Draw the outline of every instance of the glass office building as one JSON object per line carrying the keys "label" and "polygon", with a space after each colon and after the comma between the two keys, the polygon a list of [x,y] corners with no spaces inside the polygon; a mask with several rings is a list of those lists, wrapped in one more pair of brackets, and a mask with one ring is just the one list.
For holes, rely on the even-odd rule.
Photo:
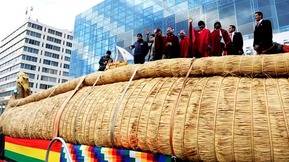
{"label": "glass office building", "polygon": [[70,74],[75,77],[81,76],[98,70],[98,62],[101,56],[105,54],[106,50],[111,50],[114,56],[116,45],[126,48],[134,42],[136,38],[135,35],[138,33],[152,32],[154,28],[161,28],[164,32],[169,25],[175,28],[175,33],[182,29],[188,31],[188,17],[192,18],[195,26],[199,20],[204,20],[208,28],[212,29],[214,22],[218,20],[221,21],[223,28],[227,28],[228,25],[235,24],[238,30],[243,33],[245,39],[252,38],[252,34],[255,25],[254,12],[258,10],[263,12],[265,18],[271,20],[274,32],[277,33],[289,30],[289,0],[105,0],[77,16],[75,20],[74,37],[76,45],[76,49],[72,54]]}

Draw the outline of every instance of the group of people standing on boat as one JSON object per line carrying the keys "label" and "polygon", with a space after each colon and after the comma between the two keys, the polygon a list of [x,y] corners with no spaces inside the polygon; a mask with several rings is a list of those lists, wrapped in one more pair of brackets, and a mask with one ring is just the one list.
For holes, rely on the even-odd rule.
{"label": "group of people standing on boat", "polygon": [[[236,55],[240,55],[244,54],[243,47],[243,38],[241,32],[238,32],[235,25],[229,25],[228,30],[223,29],[220,21],[214,22],[214,29],[211,31],[207,29],[204,21],[198,21],[198,29],[192,28],[192,21],[189,19],[189,32],[187,33],[183,30],[179,31],[176,36],[173,27],[168,27],[164,37],[161,28],[156,28],[152,34],[146,32],[146,37],[144,40],[142,33],[138,33],[136,42],[128,48],[133,49],[134,64],[142,64],[146,61],[153,61],[162,59],[179,58],[190,58],[194,57],[197,58],[215,56]],[[272,26],[270,20],[263,19],[263,13],[258,10],[255,14],[256,25],[254,31],[254,38],[253,47],[257,54],[263,54],[289,52],[288,46],[278,44],[273,42]]]}

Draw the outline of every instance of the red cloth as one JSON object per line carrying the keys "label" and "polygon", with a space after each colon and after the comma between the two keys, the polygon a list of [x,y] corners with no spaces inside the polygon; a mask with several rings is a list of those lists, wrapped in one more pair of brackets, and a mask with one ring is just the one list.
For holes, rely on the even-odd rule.
{"label": "red cloth", "polygon": [[190,56],[189,54],[190,40],[188,37],[183,37],[185,38],[181,39],[180,44],[180,56],[183,58],[189,58]]}
{"label": "red cloth", "polygon": [[196,56],[197,50],[198,50],[197,47],[197,41],[198,31],[194,29],[192,29],[190,33],[191,34],[191,38],[190,39],[191,43],[190,46],[191,44],[191,49],[190,54],[191,52],[190,56]]}
{"label": "red cloth", "polygon": [[289,51],[289,45],[285,45],[284,43],[283,47],[283,51],[284,53],[288,53]]}
{"label": "red cloth", "polygon": [[[5,142],[8,142],[17,145],[19,145],[29,147],[33,147],[31,148],[46,150],[48,147],[50,143],[50,141],[49,140],[33,139],[19,138],[15,138],[7,136],[5,136]],[[51,151],[60,152],[61,150],[62,143],[58,141],[54,143],[51,148]]]}
{"label": "red cloth", "polygon": [[196,32],[192,32],[195,34],[195,41],[194,43],[196,51],[202,56],[200,57],[206,57],[210,56],[209,51],[210,53],[209,48],[209,46],[211,37],[210,32],[208,29],[201,29],[203,30],[199,30],[196,34]]}
{"label": "red cloth", "polygon": [[[227,51],[226,48],[231,42],[230,36],[229,35],[227,31],[223,29],[216,29],[211,33],[211,54],[214,56],[218,56],[227,55]],[[223,39],[224,40],[224,44],[221,43],[221,41],[220,30],[221,30]]]}

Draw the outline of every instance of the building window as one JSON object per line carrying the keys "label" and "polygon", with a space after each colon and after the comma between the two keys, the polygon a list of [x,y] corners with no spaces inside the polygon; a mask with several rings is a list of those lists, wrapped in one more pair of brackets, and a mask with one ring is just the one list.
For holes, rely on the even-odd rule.
{"label": "building window", "polygon": [[29,83],[29,87],[31,87],[31,89],[34,85],[34,83],[30,82]]}
{"label": "building window", "polygon": [[70,42],[66,42],[66,46],[71,47],[72,47],[72,43]]}
{"label": "building window", "polygon": [[57,31],[56,32],[55,34],[58,36],[62,37],[62,33]]}
{"label": "building window", "polygon": [[55,77],[51,77],[42,75],[41,78],[41,80],[51,82],[55,82],[56,84],[57,79]]}
{"label": "building window", "polygon": [[13,95],[14,91],[12,89],[11,91],[7,91],[7,92],[0,93],[0,97],[11,96]]}
{"label": "building window", "polygon": [[26,55],[22,55],[22,60],[32,61],[33,62],[37,62],[37,57],[30,56]]}
{"label": "building window", "polygon": [[0,69],[8,67],[15,64],[21,60],[21,56],[17,56],[19,57],[16,57],[8,61],[3,63],[3,64],[0,65]]}
{"label": "building window", "polygon": [[29,22],[28,24],[28,28],[29,27],[42,31],[42,26],[32,23]]}
{"label": "building window", "polygon": [[27,29],[26,34],[34,37],[41,38],[41,34],[33,31],[28,30]]}
{"label": "building window", "polygon": [[21,66],[22,65],[19,64],[15,65],[4,70],[0,71],[0,75],[2,75],[12,71],[20,68]]}
{"label": "building window", "polygon": [[62,37],[62,33],[54,30],[52,29],[48,29],[48,33]]}
{"label": "building window", "polygon": [[64,83],[68,81],[67,79],[62,79],[62,83]]}
{"label": "building window", "polygon": [[[0,86],[0,89],[6,89],[7,88],[16,87],[16,82],[15,81],[13,82],[7,83]],[[15,79],[14,77],[13,79]],[[17,75],[17,74],[16,73],[16,75]]]}
{"label": "building window", "polygon": [[61,40],[59,39],[48,36],[47,35],[47,40],[58,44],[61,44]]}
{"label": "building window", "polygon": [[72,40],[73,40],[73,36],[69,35],[67,35],[67,39]]}
{"label": "building window", "polygon": [[39,50],[37,49],[25,46],[24,46],[23,50],[30,53],[38,54],[39,52]]}
{"label": "building window", "polygon": [[44,53],[45,56],[57,59],[59,59],[59,55],[57,54],[45,51],[45,55]]}
{"label": "building window", "polygon": [[25,38],[25,43],[27,43],[38,46],[40,45],[40,42],[32,39]]}
{"label": "building window", "polygon": [[56,66],[58,66],[58,62],[53,61],[49,60],[43,59],[43,64],[54,66],[58,67]]}
{"label": "building window", "polygon": [[64,68],[69,69],[70,67],[68,64],[64,64]]}
{"label": "building window", "polygon": [[71,50],[67,49],[66,48],[65,53],[70,54],[71,54]]}
{"label": "building window", "polygon": [[65,61],[70,61],[70,57],[65,56]]}
{"label": "building window", "polygon": [[48,33],[53,34],[55,34],[55,30],[49,29],[48,28]]}
{"label": "building window", "polygon": [[30,73],[26,73],[29,77],[30,79],[34,79],[35,78],[35,74]]}
{"label": "building window", "polygon": [[34,70],[35,71],[36,70],[36,66],[34,65],[27,64],[21,63],[21,68],[23,69]]}
{"label": "building window", "polygon": [[65,72],[64,70],[63,75],[64,76],[69,76],[69,72]]}
{"label": "building window", "polygon": [[42,84],[40,84],[40,89],[47,89],[52,87],[52,85]]}
{"label": "building window", "polygon": [[[10,79],[14,80],[16,77],[17,79],[17,73],[13,73],[13,74],[8,75],[4,77],[0,78],[0,82],[5,82],[3,81],[12,80]],[[1,86],[1,88],[2,88],[2,87]]]}
{"label": "building window", "polygon": [[49,49],[55,50],[56,51],[60,51],[61,48],[60,47],[49,44],[46,44],[46,48]]}
{"label": "building window", "polygon": [[52,74],[57,74],[57,70],[43,67],[42,70],[42,72]]}

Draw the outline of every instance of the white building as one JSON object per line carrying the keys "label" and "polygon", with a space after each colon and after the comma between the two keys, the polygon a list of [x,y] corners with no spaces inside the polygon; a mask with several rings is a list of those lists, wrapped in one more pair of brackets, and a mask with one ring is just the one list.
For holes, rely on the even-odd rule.
{"label": "white building", "polygon": [[62,30],[28,19],[25,23],[1,41],[0,50],[0,106],[7,102],[15,89],[16,86],[17,72],[22,71],[29,75],[30,86],[33,93],[45,89],[49,88],[57,84],[65,82],[69,80],[69,75],[70,57],[72,49],[72,41],[73,37],[71,32],[66,30]]}

